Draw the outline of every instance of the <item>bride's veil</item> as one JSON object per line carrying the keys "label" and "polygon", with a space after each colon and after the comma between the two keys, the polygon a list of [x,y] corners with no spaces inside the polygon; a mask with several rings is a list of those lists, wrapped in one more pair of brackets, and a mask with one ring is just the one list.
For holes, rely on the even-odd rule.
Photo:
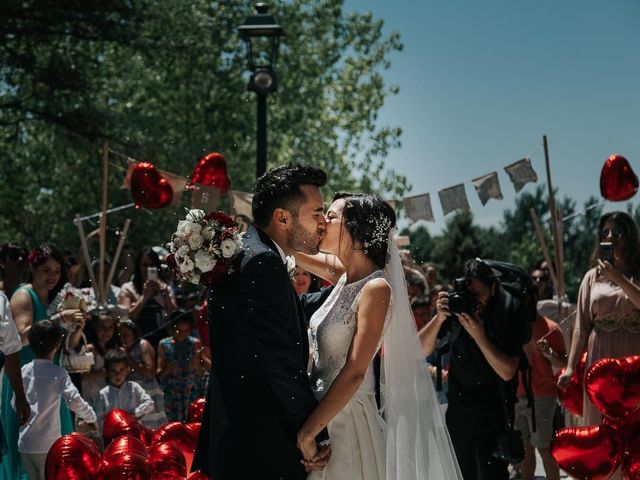
{"label": "bride's veil", "polygon": [[393,299],[383,340],[383,348],[381,376],[382,407],[387,424],[386,460],[387,480],[454,480],[462,477],[430,376],[427,372],[426,363],[418,337],[408,298],[404,273],[394,237],[396,232],[393,228],[389,235],[388,248],[388,261],[384,270],[385,276],[391,287]]}

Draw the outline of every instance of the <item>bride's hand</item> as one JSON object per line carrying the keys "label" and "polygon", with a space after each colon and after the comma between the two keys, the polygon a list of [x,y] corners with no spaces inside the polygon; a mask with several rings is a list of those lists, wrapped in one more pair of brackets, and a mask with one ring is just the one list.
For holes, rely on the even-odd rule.
{"label": "bride's hand", "polygon": [[318,452],[318,448],[314,437],[307,437],[298,433],[297,444],[297,448],[300,450],[304,460],[310,461],[316,456]]}
{"label": "bride's hand", "polygon": [[301,462],[304,466],[307,473],[311,471],[318,470],[323,470],[327,465],[330,459],[331,453],[331,448],[329,444],[320,447],[315,457],[310,460],[301,460]]}

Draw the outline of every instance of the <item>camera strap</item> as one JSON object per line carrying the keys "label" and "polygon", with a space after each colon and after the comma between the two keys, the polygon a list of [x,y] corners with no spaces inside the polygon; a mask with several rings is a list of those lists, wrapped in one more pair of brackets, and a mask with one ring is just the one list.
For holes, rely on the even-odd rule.
{"label": "camera strap", "polygon": [[505,431],[511,431],[514,429],[513,420],[509,411],[505,383],[500,377],[498,381],[499,385],[499,390],[501,399],[501,403],[503,407],[503,411],[505,420]]}

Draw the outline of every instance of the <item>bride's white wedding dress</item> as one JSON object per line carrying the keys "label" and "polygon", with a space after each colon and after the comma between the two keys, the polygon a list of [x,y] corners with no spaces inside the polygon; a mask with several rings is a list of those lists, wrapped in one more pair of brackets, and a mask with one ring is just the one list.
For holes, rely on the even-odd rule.
{"label": "bride's white wedding dress", "polygon": [[332,451],[330,460],[325,470],[310,473],[307,480],[454,480],[462,478],[453,449],[417,337],[417,332],[408,302],[404,277],[395,242],[390,241],[390,265],[348,285],[344,274],[326,301],[310,319],[310,345],[312,352],[311,383],[318,400],[322,399],[343,367],[356,328],[359,299],[364,285],[374,278],[385,277],[392,287],[392,298],[386,318],[381,343],[383,350],[381,388],[383,412],[379,413],[375,397],[375,379],[372,362],[359,389],[340,413],[329,422],[328,428]]}

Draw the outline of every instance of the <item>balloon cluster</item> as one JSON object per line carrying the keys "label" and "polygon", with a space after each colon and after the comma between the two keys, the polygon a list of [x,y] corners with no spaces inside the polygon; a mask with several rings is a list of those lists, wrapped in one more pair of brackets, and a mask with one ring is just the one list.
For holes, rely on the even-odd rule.
{"label": "balloon cluster", "polygon": [[190,423],[170,422],[153,431],[141,425],[133,415],[118,409],[114,409],[106,415],[103,424],[103,439],[106,447],[102,456],[93,440],[83,434],[75,433],[63,436],[55,442],[48,453],[46,461],[46,478],[52,480],[85,480],[91,477],[100,480],[172,480],[210,480],[209,477],[199,472],[190,472],[201,424],[199,422],[202,414],[204,399],[196,399],[189,408]]}
{"label": "balloon cluster", "polygon": [[[174,198],[174,192],[171,184],[156,168],[151,162],[139,162],[134,167],[130,179],[131,193],[136,207],[142,207],[150,209],[159,209],[171,204]],[[205,155],[199,160],[191,175],[190,188],[196,189],[200,186],[213,186],[219,188],[221,196],[226,193],[230,185],[230,180],[228,176],[226,159],[220,153],[214,152]]]}
{"label": "balloon cluster", "polygon": [[626,357],[602,359],[591,366],[585,377],[585,389],[591,401],[603,414],[602,424],[583,427],[567,428],[559,430],[554,437],[551,446],[551,453],[562,469],[574,478],[588,480],[608,480],[621,465],[623,480],[640,480],[640,355]]}
{"label": "balloon cluster", "polygon": [[[583,410],[583,393],[584,389],[583,382],[587,356],[586,351],[581,358],[574,373],[570,379],[570,383],[568,387],[559,390],[559,400],[566,409],[573,414],[578,416],[582,416]],[[564,370],[564,369],[559,372],[560,375]]]}

